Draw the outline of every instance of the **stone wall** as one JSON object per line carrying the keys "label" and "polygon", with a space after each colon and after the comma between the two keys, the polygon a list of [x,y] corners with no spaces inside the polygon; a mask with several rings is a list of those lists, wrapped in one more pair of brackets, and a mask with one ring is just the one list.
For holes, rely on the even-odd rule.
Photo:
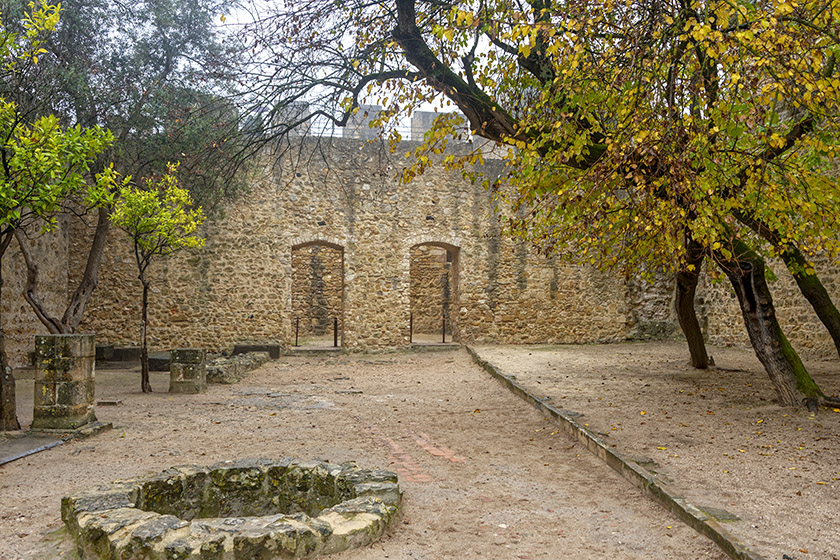
{"label": "stone wall", "polygon": [[[340,316],[342,344],[349,349],[401,348],[408,345],[410,316],[417,308],[412,289],[412,248],[434,246],[448,249],[452,257],[449,266],[451,339],[465,343],[584,343],[679,337],[673,310],[673,278],[656,277],[654,281],[625,281],[617,275],[574,266],[535,253],[525,244],[502,234],[498,208],[483,186],[436,166],[406,185],[394,180],[406,161],[402,154],[418,145],[408,142],[394,156],[381,143],[343,138],[315,140],[303,137],[300,145],[254,179],[248,197],[233,204],[201,226],[207,244],[195,252],[182,252],[152,264],[149,341],[154,350],[186,346],[228,351],[235,343],[294,344],[294,317],[304,314],[303,302],[323,288],[326,299],[327,314]],[[97,341],[120,345],[135,344],[139,337],[140,286],[128,238],[117,232],[110,238],[99,282],[81,330],[97,332]],[[773,265],[779,279],[772,284],[781,321],[794,345],[808,355],[832,356],[832,342],[784,270]],[[704,278],[697,297],[701,323],[710,341],[720,344],[745,344],[746,338],[738,307],[728,285]],[[60,236],[47,250],[57,255],[42,290],[63,294],[78,278],[89,232],[74,223],[69,229],[69,240]],[[16,356],[24,355],[38,326],[27,307],[4,298],[4,321],[14,340]],[[3,264],[10,291],[20,290],[21,268],[11,256]],[[825,264],[820,269],[835,299],[840,302],[840,273]],[[298,283],[299,277],[323,266],[322,280]],[[501,162],[489,159],[482,170],[490,176],[503,170]],[[288,154],[306,154],[296,160]]]}
{"label": "stone wall", "polygon": [[[26,283],[26,268],[24,260],[18,249],[17,241],[13,240],[0,264],[3,268],[2,305],[0,311],[6,338],[6,349],[11,367],[20,367],[30,365],[29,355],[34,352],[35,335],[48,333],[47,329],[42,325],[23,296]],[[39,286],[39,296],[49,313],[61,315],[66,307],[68,282],[67,267],[68,237],[66,227],[61,227],[55,231],[36,236],[31,240],[32,252],[39,256],[40,279]]]}
{"label": "stone wall", "polygon": [[[526,246],[503,235],[491,196],[484,188],[438,166],[405,186],[393,179],[405,161],[378,144],[348,139],[322,139],[318,150],[310,143],[300,149],[310,155],[305,166],[290,159],[281,160],[271,173],[257,178],[246,201],[232,205],[201,228],[207,244],[198,251],[174,255],[151,266],[150,343],[154,348],[203,347],[213,350],[230,348],[236,343],[293,343],[295,308],[293,292],[293,248],[319,242],[342,250],[343,287],[342,337],[347,348],[391,348],[409,345],[411,247],[429,243],[452,248],[457,254],[452,275],[458,278],[456,307],[450,320],[453,339],[465,342],[585,342],[625,340],[627,333],[627,310],[623,282],[611,275],[573,267],[531,253]],[[97,331],[99,341],[117,344],[135,343],[139,330],[140,289],[129,243],[120,234],[111,236],[99,286],[88,309],[83,328]],[[491,175],[502,169],[499,162],[489,161],[483,170]]]}
{"label": "stone wall", "polygon": [[[837,354],[831,338],[806,299],[801,295],[795,282],[782,262],[775,260],[767,263],[772,273],[768,283],[779,320],[786,335],[800,354],[807,357],[837,358]],[[749,346],[749,339],[745,329],[738,301],[731,286],[726,278],[714,278],[707,273],[698,289],[698,298],[702,298],[708,338],[712,344],[742,346]],[[835,304],[840,306],[840,270],[823,259],[814,263],[817,273]]]}

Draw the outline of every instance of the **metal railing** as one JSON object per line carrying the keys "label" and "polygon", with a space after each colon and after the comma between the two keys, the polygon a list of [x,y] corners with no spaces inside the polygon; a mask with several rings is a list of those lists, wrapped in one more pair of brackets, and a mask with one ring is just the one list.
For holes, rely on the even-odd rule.
{"label": "metal railing", "polygon": [[[333,347],[338,347],[338,329],[339,321],[338,317],[333,317]],[[299,348],[300,328],[300,323],[301,317],[295,317],[295,339],[294,346]]]}

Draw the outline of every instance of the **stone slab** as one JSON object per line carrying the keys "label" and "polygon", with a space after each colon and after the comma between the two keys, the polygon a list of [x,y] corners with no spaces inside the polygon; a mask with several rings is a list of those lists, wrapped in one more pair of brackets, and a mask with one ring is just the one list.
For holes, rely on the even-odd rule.
{"label": "stone slab", "polygon": [[75,430],[32,430],[18,437],[10,438],[0,442],[0,465],[8,463],[55,447],[73,439],[85,439],[113,428],[111,423],[97,421]]}
{"label": "stone slab", "polygon": [[32,436],[26,435],[9,439],[0,443],[0,465],[2,465],[57,446],[63,444],[66,440],[58,437],[50,436]]}
{"label": "stone slab", "polygon": [[95,351],[95,357],[97,361],[110,361],[114,359],[114,355],[115,349],[114,345],[110,344],[97,344]]}
{"label": "stone slab", "polygon": [[136,361],[140,360],[141,350],[139,347],[115,347],[113,353],[113,361]]}
{"label": "stone slab", "polygon": [[171,360],[170,352],[161,351],[163,352],[153,352],[149,353],[149,367],[150,371],[169,371]]}
{"label": "stone slab", "polygon": [[40,429],[34,428],[29,430],[28,434],[32,437],[59,437],[65,440],[74,439],[85,439],[93,436],[105,431],[111,430],[113,426],[111,422],[94,421],[74,429]]}

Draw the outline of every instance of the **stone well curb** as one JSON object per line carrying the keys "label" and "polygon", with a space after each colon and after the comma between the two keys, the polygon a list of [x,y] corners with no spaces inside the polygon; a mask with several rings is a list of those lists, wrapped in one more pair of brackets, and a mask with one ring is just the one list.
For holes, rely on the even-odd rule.
{"label": "stone well curb", "polygon": [[371,544],[399,517],[401,497],[396,474],[378,469],[363,469],[351,463],[337,465],[319,461],[275,460],[258,458],[218,463],[210,467],[187,465],[170,468],[160,474],[124,480],[75,493],[62,499],[62,519],[76,541],[80,557],[86,560],[240,560],[286,558],[313,558]]}
{"label": "stone well curb", "polygon": [[591,452],[626,479],[642,490],[645,494],[677,516],[682,521],[717,544],[723,552],[735,560],[766,560],[764,557],[750,550],[747,546],[728,531],[716,520],[677,494],[656,476],[611,448],[593,432],[580,424],[566,411],[556,408],[533,394],[515,380],[515,376],[502,374],[497,367],[481,357],[476,350],[469,346],[464,346],[475,362],[482,367],[493,377],[507,387],[510,391],[549,416],[564,431],[580,442]]}

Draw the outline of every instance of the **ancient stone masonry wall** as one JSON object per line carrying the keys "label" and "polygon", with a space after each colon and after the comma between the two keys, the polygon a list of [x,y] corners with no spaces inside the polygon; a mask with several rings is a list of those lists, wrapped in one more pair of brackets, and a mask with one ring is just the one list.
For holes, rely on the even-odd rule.
{"label": "ancient stone masonry wall", "polygon": [[[778,318],[786,335],[796,350],[802,355],[808,357],[836,358],[837,354],[830,336],[807,301],[801,294],[795,282],[782,262],[774,260],[767,263],[775,277],[768,282]],[[698,289],[698,298],[703,298],[709,340],[712,344],[743,346],[749,345],[749,339],[745,329],[738,301],[730,284],[725,278],[714,279],[707,273]],[[836,305],[840,305],[840,270],[823,259],[815,263],[817,273]]]}
{"label": "ancient stone masonry wall", "polygon": [[[453,280],[451,331],[453,338],[464,342],[577,342],[616,341],[626,339],[627,306],[622,282],[611,275],[569,266],[536,255],[503,234],[490,196],[483,187],[436,166],[407,185],[393,179],[405,161],[378,144],[346,139],[322,140],[319,152],[309,143],[301,148],[313,154],[305,166],[283,159],[273,175],[256,178],[250,195],[201,227],[207,243],[198,252],[182,252],[151,265],[150,343],[154,348],[203,347],[213,350],[229,349],[236,343],[294,343],[293,248],[321,241],[343,252],[342,344],[348,348],[391,348],[409,345],[411,247],[430,243],[452,248],[457,256],[450,265]],[[117,231],[110,240],[99,283],[82,328],[96,331],[99,342],[134,344],[139,334],[140,289],[128,239]],[[502,167],[491,160],[483,169],[491,175]],[[339,279],[338,270],[331,267],[331,282]]]}
{"label": "ancient stone masonry wall", "polygon": [[[407,347],[410,317],[416,303],[412,295],[412,247],[449,248],[451,339],[465,343],[590,343],[679,336],[673,312],[673,279],[662,277],[651,283],[624,280],[617,275],[567,265],[531,251],[528,245],[504,235],[494,200],[483,187],[437,165],[405,185],[394,179],[406,162],[402,154],[417,145],[409,142],[394,156],[380,143],[344,138],[314,140],[306,137],[294,152],[307,157],[284,158],[253,179],[252,191],[201,227],[207,243],[199,251],[179,253],[151,265],[150,343],[153,348],[200,347],[212,350],[230,349],[237,343],[293,345],[295,317],[303,314],[302,301],[317,301],[320,290],[325,292],[327,315],[339,315],[341,344],[350,350]],[[112,235],[98,285],[81,329],[96,332],[98,341],[121,345],[135,343],[139,335],[140,287],[130,245],[123,234]],[[794,345],[820,355],[830,355],[831,341],[782,269],[774,289],[780,317]],[[701,321],[712,343],[743,343],[746,337],[735,299],[730,299],[728,285],[705,282],[698,294]],[[70,231],[70,253],[85,249],[84,232]],[[830,288],[840,301],[837,271],[825,269]],[[491,176],[504,170],[499,161],[489,159],[481,169]],[[320,281],[300,282],[301,276],[324,267]],[[71,280],[81,271],[74,263]],[[83,263],[75,253],[69,262]]]}
{"label": "ancient stone masonry wall", "polygon": [[[17,242],[13,240],[1,264],[3,268],[2,307],[0,311],[6,336],[6,350],[12,367],[30,366],[29,357],[34,351],[35,334],[47,334],[47,330],[40,322],[23,296],[26,284],[26,268],[24,260],[18,249]],[[62,314],[66,303],[68,281],[67,272],[67,249],[68,239],[66,227],[36,237],[31,240],[33,254],[38,255],[40,272],[39,295],[42,302],[50,313]]]}

